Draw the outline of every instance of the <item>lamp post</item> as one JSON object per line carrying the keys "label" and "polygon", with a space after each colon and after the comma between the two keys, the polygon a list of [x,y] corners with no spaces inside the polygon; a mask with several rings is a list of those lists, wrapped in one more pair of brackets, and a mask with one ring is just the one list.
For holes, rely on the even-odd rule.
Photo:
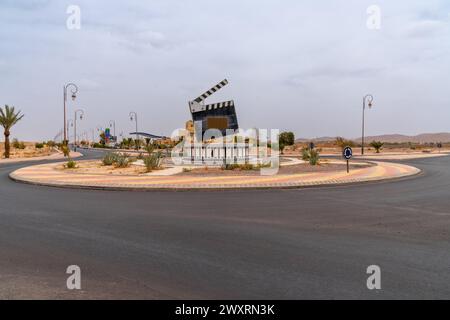
{"label": "lamp post", "polygon": [[71,97],[73,101],[76,99],[76,95],[78,92],[78,86],[73,83],[68,83],[70,84],[66,84],[63,89],[64,105],[64,142],[62,143],[66,143],[68,144],[67,138],[68,136],[68,129],[66,125],[66,111],[67,95],[69,87],[71,90]]}
{"label": "lamp post", "polygon": [[77,149],[77,123],[78,113],[81,121],[82,120],[84,115],[84,111],[81,109],[79,109],[75,111],[74,118],[74,151],[78,150]]}
{"label": "lamp post", "polygon": [[99,134],[104,131],[102,126],[97,126],[96,129]]}
{"label": "lamp post", "polygon": [[110,120],[109,126],[112,127],[113,127],[113,135],[116,141],[115,141],[117,144],[116,129],[116,122],[114,120]]}
{"label": "lamp post", "polygon": [[66,122],[67,134],[64,139],[64,143],[67,143],[68,146],[69,143],[69,128],[74,126],[74,123],[72,119],[68,119]]}
{"label": "lamp post", "polygon": [[139,144],[138,146],[139,141],[138,128],[138,122],[137,113],[135,112],[130,112],[129,117],[130,115],[130,120],[133,121],[134,119],[135,123],[136,141],[136,150],[139,150]]}
{"label": "lamp post", "polygon": [[373,104],[373,96],[370,94],[368,94],[363,97],[363,105],[362,124],[362,138],[361,155],[364,155],[364,142],[365,120],[365,116],[366,102],[370,110]]}

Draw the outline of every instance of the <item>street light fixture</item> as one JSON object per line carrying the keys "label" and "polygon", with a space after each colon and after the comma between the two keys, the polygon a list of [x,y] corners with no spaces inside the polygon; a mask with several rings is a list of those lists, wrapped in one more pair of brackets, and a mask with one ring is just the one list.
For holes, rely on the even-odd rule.
{"label": "street light fixture", "polygon": [[78,86],[73,83],[68,83],[70,84],[66,84],[63,89],[64,105],[64,143],[68,143],[67,139],[68,135],[68,129],[66,123],[66,110],[67,96],[67,92],[70,87],[71,91],[71,97],[73,101],[76,99],[78,91]]}
{"label": "street light fixture", "polygon": [[84,112],[82,109],[79,109],[75,111],[74,119],[74,151],[76,151],[77,147],[77,119],[78,114],[80,114],[79,116],[80,120],[83,120]]}
{"label": "street light fixture", "polygon": [[134,119],[135,123],[136,141],[136,150],[139,150],[139,143],[138,126],[138,120],[137,113],[135,112],[130,112],[129,117],[130,115],[130,120],[133,121]]}
{"label": "street light fixture", "polygon": [[363,97],[363,105],[362,124],[362,138],[361,155],[364,155],[364,142],[365,120],[365,116],[366,102],[369,108],[370,109],[373,105],[373,96],[370,94],[368,94]]}

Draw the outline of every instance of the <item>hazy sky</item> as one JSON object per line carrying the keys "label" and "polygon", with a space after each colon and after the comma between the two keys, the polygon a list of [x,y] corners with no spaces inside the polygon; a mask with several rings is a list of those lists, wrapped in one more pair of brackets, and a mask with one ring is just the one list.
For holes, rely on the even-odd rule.
{"label": "hazy sky", "polygon": [[[69,115],[72,119],[74,109],[81,107],[86,110],[86,120],[80,123],[79,132],[116,120],[118,132],[130,133],[134,126],[128,117],[130,111],[138,112],[141,131],[167,135],[190,119],[187,102],[226,77],[231,83],[207,102],[235,99],[240,127],[276,128],[295,131],[297,137],[338,136],[356,137],[360,135],[362,96],[371,92],[375,97],[375,107],[367,112],[367,134],[397,133],[412,134],[427,132],[450,131],[450,0],[393,0],[379,1],[351,0],[306,1],[298,0],[230,0],[224,1],[202,0],[79,0],[0,0],[0,104],[14,105],[27,115],[13,131],[13,136],[24,140],[53,138],[62,126],[62,86],[68,82],[75,82],[80,86],[79,99],[68,104]],[[81,9],[81,30],[69,30],[66,25],[68,5],[78,5]],[[381,30],[367,28],[367,7],[377,4],[381,10]]]}

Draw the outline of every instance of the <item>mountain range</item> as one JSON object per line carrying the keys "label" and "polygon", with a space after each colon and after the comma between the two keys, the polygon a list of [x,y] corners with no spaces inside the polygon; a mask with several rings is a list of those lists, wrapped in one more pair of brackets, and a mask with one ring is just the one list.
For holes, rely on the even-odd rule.
{"label": "mountain range", "polygon": [[[366,136],[365,139],[366,142],[374,141],[380,141],[388,143],[409,143],[407,142],[415,143],[448,142],[450,142],[450,132],[443,132],[441,133],[425,133],[412,136],[399,134],[390,134],[371,136]],[[309,142],[307,141],[322,142],[333,141],[337,137],[332,137],[324,136],[326,137],[321,137],[309,139],[303,138],[296,139],[296,142]],[[361,137],[350,139],[356,142],[361,142]]]}

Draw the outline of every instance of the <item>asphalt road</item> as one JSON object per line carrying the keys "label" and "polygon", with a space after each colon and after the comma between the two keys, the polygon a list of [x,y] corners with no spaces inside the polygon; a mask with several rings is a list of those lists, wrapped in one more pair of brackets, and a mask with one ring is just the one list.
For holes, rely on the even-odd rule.
{"label": "asphalt road", "polygon": [[[192,192],[120,192],[58,189],[16,183],[8,180],[8,173],[27,164],[0,165],[0,299],[36,298],[203,299],[246,299],[389,298],[450,298],[450,157],[416,160],[406,162],[425,170],[423,175],[407,180],[326,188],[262,191]],[[82,291],[69,291],[66,287],[66,268],[70,265],[79,265],[82,273]],[[380,265],[382,289],[373,291],[366,288],[366,268],[370,265]]]}

